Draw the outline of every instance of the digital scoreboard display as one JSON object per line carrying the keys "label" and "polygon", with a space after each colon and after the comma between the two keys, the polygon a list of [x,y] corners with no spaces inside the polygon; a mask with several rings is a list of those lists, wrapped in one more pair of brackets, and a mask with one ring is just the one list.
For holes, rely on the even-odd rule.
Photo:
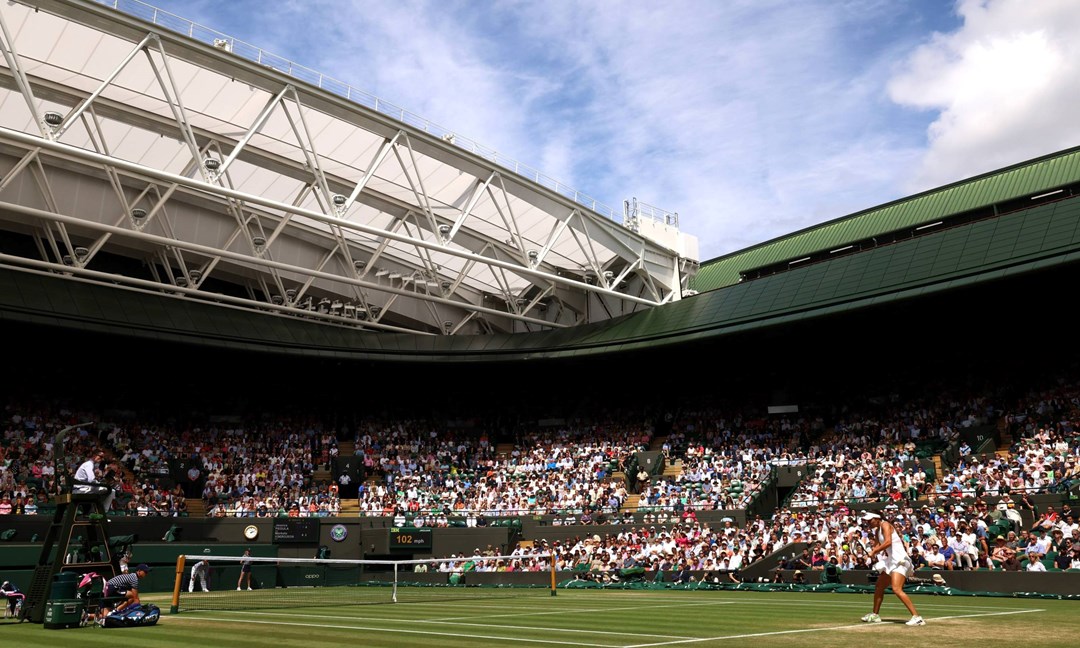
{"label": "digital scoreboard display", "polygon": [[274,519],[273,524],[273,542],[277,544],[300,543],[319,543],[319,518],[303,518],[301,519]]}
{"label": "digital scoreboard display", "polygon": [[401,550],[430,551],[432,547],[432,530],[429,528],[400,528],[394,527],[390,529],[389,544],[389,550]]}

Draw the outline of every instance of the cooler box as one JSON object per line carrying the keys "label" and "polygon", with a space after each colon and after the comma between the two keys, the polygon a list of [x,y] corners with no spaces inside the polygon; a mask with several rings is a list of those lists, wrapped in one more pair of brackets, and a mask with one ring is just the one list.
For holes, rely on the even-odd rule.
{"label": "cooler box", "polygon": [[46,604],[43,626],[47,629],[59,629],[81,627],[86,608],[84,600],[76,599],[50,599]]}

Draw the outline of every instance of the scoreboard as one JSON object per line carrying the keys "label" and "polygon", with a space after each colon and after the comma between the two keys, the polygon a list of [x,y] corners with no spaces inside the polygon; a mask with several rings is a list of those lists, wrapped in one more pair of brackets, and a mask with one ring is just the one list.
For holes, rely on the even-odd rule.
{"label": "scoreboard", "polygon": [[414,528],[416,527],[405,528],[391,527],[389,533],[389,550],[398,550],[429,551],[432,549],[432,529],[428,528]]}
{"label": "scoreboard", "polygon": [[319,543],[319,518],[287,518],[285,519],[274,519],[273,524],[273,542],[277,544],[300,543]]}

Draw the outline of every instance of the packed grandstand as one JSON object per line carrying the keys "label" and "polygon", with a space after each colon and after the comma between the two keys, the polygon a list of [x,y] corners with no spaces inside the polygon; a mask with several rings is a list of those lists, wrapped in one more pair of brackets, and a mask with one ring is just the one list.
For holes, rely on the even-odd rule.
{"label": "packed grandstand", "polygon": [[[188,517],[191,499],[210,517],[338,517],[346,506],[354,516],[391,518],[395,527],[476,527],[507,516],[552,516],[552,523],[581,529],[572,538],[551,541],[558,550],[559,568],[585,574],[615,573],[637,565],[656,571],[735,572],[796,542],[810,543],[803,555],[790,560],[790,568],[821,569],[830,562],[846,570],[871,568],[868,541],[855,518],[856,507],[885,503],[910,543],[917,565],[941,569],[1025,569],[1036,561],[1051,570],[1080,568],[1080,525],[1071,508],[1032,505],[1031,495],[1068,494],[1080,481],[1080,381],[1065,379],[1012,392],[934,393],[908,398],[833,404],[838,417],[765,416],[733,406],[667,412],[664,436],[648,413],[635,411],[515,422],[511,436],[499,437],[496,422],[477,417],[466,430],[435,419],[360,417],[346,424],[298,418],[142,421],[134,411],[109,416],[52,400],[11,402],[5,408],[0,485],[0,515],[50,515],[56,490],[52,440],[58,429],[86,420],[66,449],[71,471],[96,448],[105,449],[107,470],[117,492],[110,515]],[[743,520],[700,521],[699,512],[746,510],[765,488],[773,488],[778,467],[805,468],[805,475],[777,508]],[[538,536],[518,560],[475,565],[481,571],[545,569],[530,563],[529,554],[551,548]],[[996,430],[1006,442],[995,452],[977,452],[959,432],[973,428]],[[669,469],[630,480],[636,453],[658,449]],[[332,470],[344,447],[364,469],[358,485]]]}
{"label": "packed grandstand", "polygon": [[[1067,150],[863,211],[702,263],[673,213],[651,220],[628,204],[623,223],[582,194],[551,183],[405,112],[386,112],[301,67],[265,64],[264,51],[209,33],[79,0],[5,4],[0,19],[21,26],[3,51],[17,81],[0,85],[6,104],[42,113],[0,123],[0,326],[9,378],[0,415],[0,543],[0,576],[36,592],[36,618],[61,571],[115,570],[146,561],[148,591],[182,593],[184,571],[202,562],[216,595],[256,571],[256,589],[293,589],[293,559],[312,581],[330,557],[352,562],[335,575],[397,588],[404,568],[422,585],[454,585],[466,571],[485,586],[572,587],[780,584],[865,586],[877,569],[866,511],[891,521],[920,576],[944,573],[961,590],[1080,598],[1080,514],[1080,363],[1067,304],[1080,259],[1080,149]],[[117,75],[100,79],[51,59],[48,38],[100,47]],[[70,477],[101,453],[91,482],[103,492],[77,502]],[[375,158],[316,156],[315,139],[323,152],[349,140]],[[188,75],[186,119],[172,100],[174,69]],[[240,123],[229,92],[241,92],[260,117]],[[82,134],[71,115],[94,114],[96,131]],[[267,123],[291,134],[276,140],[260,130]],[[131,148],[97,147],[98,138]]]}

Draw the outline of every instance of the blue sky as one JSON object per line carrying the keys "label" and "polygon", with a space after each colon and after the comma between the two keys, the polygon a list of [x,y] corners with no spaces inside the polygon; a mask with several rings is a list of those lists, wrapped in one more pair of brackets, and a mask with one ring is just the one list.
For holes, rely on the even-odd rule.
{"label": "blue sky", "polygon": [[618,209],[630,197],[679,213],[681,230],[698,237],[703,261],[821,222],[1080,143],[1080,8],[1079,0],[806,0],[526,1],[316,0],[155,0],[149,3],[347,82],[535,168]]}

